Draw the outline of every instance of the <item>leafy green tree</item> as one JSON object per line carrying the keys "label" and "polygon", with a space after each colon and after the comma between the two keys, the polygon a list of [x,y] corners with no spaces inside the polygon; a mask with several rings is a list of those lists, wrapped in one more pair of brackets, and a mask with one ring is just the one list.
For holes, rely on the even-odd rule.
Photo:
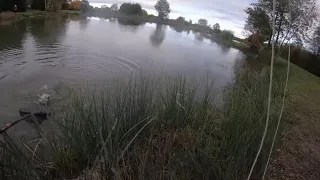
{"label": "leafy green tree", "polygon": [[213,25],[213,30],[216,32],[220,32],[220,27],[219,23],[217,23]]}
{"label": "leafy green tree", "polygon": [[35,9],[44,11],[45,9],[45,0],[33,0],[31,6],[32,9]]}
{"label": "leafy green tree", "polygon": [[[305,40],[309,34],[309,30],[317,19],[317,9],[316,0],[291,0],[290,6],[287,0],[276,0],[276,11],[273,15],[273,0],[259,0],[255,3],[252,3],[250,7],[252,9],[247,9],[246,12],[248,14],[248,18],[249,26],[246,22],[246,29],[250,29],[254,28],[258,25],[258,29],[263,29],[263,33],[269,32],[268,27],[272,27],[272,19],[274,19],[276,23],[275,24],[276,33],[275,34],[275,43],[282,46],[284,42],[294,41],[299,40]],[[254,20],[249,19],[253,17],[257,21],[255,26],[249,24]],[[267,25],[268,18],[265,16],[269,16],[269,25]],[[289,9],[291,9],[291,17],[289,14]],[[263,17],[256,17],[260,15]]]}
{"label": "leafy green tree", "polygon": [[248,15],[247,20],[246,18],[245,28],[244,26],[245,31],[249,34],[253,34],[259,31],[259,33],[262,37],[264,42],[265,41],[268,40],[268,46],[270,45],[272,33],[271,23],[270,18],[267,14],[265,10],[264,10],[260,7],[256,5],[252,5],[252,7],[248,7],[245,11]]}
{"label": "leafy green tree", "polygon": [[89,4],[88,0],[82,0],[82,4],[80,9],[81,13],[85,13],[89,12],[91,8],[90,7],[90,2]]}
{"label": "leafy green tree", "polygon": [[127,15],[142,15],[143,13],[141,5],[136,3],[123,3],[120,7],[119,9],[120,13]]}
{"label": "leafy green tree", "polygon": [[158,1],[155,6],[156,11],[157,10],[159,18],[163,20],[163,19],[167,19],[171,11],[170,6],[167,0],[158,0]]}
{"label": "leafy green tree", "polygon": [[142,11],[142,15],[145,17],[148,17],[148,15],[147,11],[143,9]]}
{"label": "leafy green tree", "polygon": [[198,22],[199,25],[202,26],[207,26],[208,22],[206,19],[199,19]]}
{"label": "leafy green tree", "polygon": [[234,32],[229,30],[224,30],[222,31],[221,32],[221,36],[222,40],[231,41],[233,40],[234,36]]}
{"label": "leafy green tree", "polygon": [[177,22],[181,24],[185,23],[185,18],[180,16],[176,19]]}
{"label": "leafy green tree", "polygon": [[112,4],[114,5],[111,5],[110,9],[114,11],[118,11],[119,9],[117,4]]}

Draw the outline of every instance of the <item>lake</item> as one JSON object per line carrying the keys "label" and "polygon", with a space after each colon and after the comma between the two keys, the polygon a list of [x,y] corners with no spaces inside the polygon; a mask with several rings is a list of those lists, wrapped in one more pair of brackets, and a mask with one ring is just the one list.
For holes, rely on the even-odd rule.
{"label": "lake", "polygon": [[[192,32],[179,32],[169,27],[149,23],[139,26],[122,25],[116,22],[104,19],[92,18],[83,19],[79,18],[74,19],[58,18],[36,18],[19,21],[13,24],[4,24],[0,26],[0,116],[0,124],[18,119],[18,110],[22,105],[32,102],[37,102],[37,94],[41,93],[41,88],[45,85],[50,89],[58,90],[63,86],[78,88],[82,85],[97,85],[105,83],[112,79],[127,77],[136,73],[143,73],[155,75],[173,75],[181,74],[191,78],[202,78],[207,75],[213,78],[216,87],[224,87],[232,81],[234,64],[242,54],[237,50],[220,45]],[[24,131],[23,127],[17,129]]]}

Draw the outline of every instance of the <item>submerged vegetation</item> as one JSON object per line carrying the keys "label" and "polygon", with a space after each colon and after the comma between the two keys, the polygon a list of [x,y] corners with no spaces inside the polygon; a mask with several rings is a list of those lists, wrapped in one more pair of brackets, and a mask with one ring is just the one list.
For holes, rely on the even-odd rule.
{"label": "submerged vegetation", "polygon": [[[60,117],[55,117],[55,126],[48,132],[43,132],[39,127],[39,137],[33,141],[18,143],[12,140],[5,134],[1,140],[1,146],[0,175],[1,179],[48,179],[61,178],[112,179],[245,179],[257,151],[265,122],[268,79],[269,70],[266,68],[260,72],[253,72],[246,70],[240,70],[236,73],[234,83],[225,89],[224,100],[222,104],[217,102],[218,93],[207,78],[200,82],[195,82],[180,76],[175,78],[163,77],[159,79],[144,76],[130,79],[128,82],[118,83],[98,93],[87,95],[75,92],[72,96],[69,106]],[[260,177],[262,168],[265,163],[279,106],[283,83],[281,79],[276,78],[274,89],[270,130],[262,154],[259,159],[259,165],[255,171],[255,177]],[[277,77],[283,72],[277,71]]]}

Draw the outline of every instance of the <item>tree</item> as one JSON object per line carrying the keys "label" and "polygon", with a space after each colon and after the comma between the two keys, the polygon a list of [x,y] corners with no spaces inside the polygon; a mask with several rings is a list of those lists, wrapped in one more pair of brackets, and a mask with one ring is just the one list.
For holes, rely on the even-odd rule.
{"label": "tree", "polygon": [[208,22],[206,19],[199,19],[198,22],[199,25],[202,26],[207,26]]}
{"label": "tree", "polygon": [[78,10],[78,12],[81,8],[82,2],[79,0],[75,0],[77,1],[72,1],[71,5],[71,9],[74,10]]}
{"label": "tree", "polygon": [[69,4],[69,0],[63,0],[62,4],[61,5],[61,9],[64,10],[68,10],[70,7],[71,1]]}
{"label": "tree", "polygon": [[156,11],[157,10],[159,18],[163,20],[168,18],[169,15],[171,11],[170,6],[167,0],[158,0],[158,1],[155,6]]}
{"label": "tree", "polygon": [[88,0],[82,0],[81,8],[80,9],[81,13],[86,13],[90,11],[90,2],[89,4]]}
{"label": "tree", "polygon": [[43,0],[45,4],[45,10],[48,11],[56,12],[60,10],[61,9],[61,5],[63,2],[63,0]]}
{"label": "tree", "polygon": [[217,23],[213,25],[213,30],[216,32],[220,32],[220,27],[219,23]]}
{"label": "tree", "polygon": [[147,17],[148,17],[148,15],[147,11],[143,9],[142,12],[142,16]]}
{"label": "tree", "polygon": [[[26,11],[27,4],[26,0],[0,0],[0,12],[5,11],[15,11],[22,12]],[[15,7],[16,4],[16,9]]]}
{"label": "tree", "polygon": [[114,11],[118,11],[119,9],[117,4],[112,4],[114,5],[111,5],[110,9]]}
{"label": "tree", "polygon": [[[250,9],[247,9],[246,12],[248,16],[247,22],[245,28],[250,30],[251,32],[253,28],[263,29],[265,31],[270,31],[267,26],[272,27],[272,19],[276,20],[275,21],[275,27],[276,31],[275,36],[275,43],[281,46],[291,40],[306,40],[310,29],[316,20],[317,16],[316,0],[291,0],[290,6],[287,0],[278,0],[276,3],[276,11],[273,15],[273,0],[258,0],[258,3],[252,3]],[[289,9],[291,9],[291,18],[289,15]],[[271,38],[271,35],[268,36]]]}
{"label": "tree", "polygon": [[186,23],[185,22],[185,18],[180,16],[175,20],[180,24]]}
{"label": "tree", "polygon": [[221,36],[222,40],[231,41],[233,40],[234,36],[234,32],[229,30],[224,30],[222,31],[221,32]]}
{"label": "tree", "polygon": [[263,40],[264,41],[268,40],[268,47],[270,44],[272,35],[272,31],[270,18],[264,10],[260,7],[256,5],[251,5],[254,7],[250,7],[245,10],[245,11],[248,15],[248,17],[246,20],[245,26],[244,28],[249,34],[253,34],[259,31],[259,34],[262,36]]}
{"label": "tree", "polygon": [[313,52],[316,56],[320,57],[320,26],[318,26],[314,32],[313,34],[311,46]]}
{"label": "tree", "polygon": [[44,11],[45,9],[45,1],[43,0],[33,0],[31,6],[32,9],[35,9]]}
{"label": "tree", "polygon": [[189,24],[191,25],[192,24],[192,20],[189,20]]}
{"label": "tree", "polygon": [[119,11],[121,13],[127,15],[137,15],[141,16],[143,13],[141,5],[136,3],[132,4],[134,3],[124,3],[120,6]]}

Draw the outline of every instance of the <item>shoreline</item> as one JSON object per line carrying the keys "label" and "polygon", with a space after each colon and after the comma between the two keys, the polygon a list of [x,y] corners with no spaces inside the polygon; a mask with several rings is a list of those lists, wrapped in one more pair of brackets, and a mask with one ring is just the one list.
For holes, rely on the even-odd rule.
{"label": "shoreline", "polygon": [[79,16],[81,15],[80,11],[65,10],[61,10],[58,12],[51,12],[35,10],[30,10],[32,11],[20,12],[4,12],[0,13],[0,24],[12,23],[28,18],[46,17],[63,16]]}

